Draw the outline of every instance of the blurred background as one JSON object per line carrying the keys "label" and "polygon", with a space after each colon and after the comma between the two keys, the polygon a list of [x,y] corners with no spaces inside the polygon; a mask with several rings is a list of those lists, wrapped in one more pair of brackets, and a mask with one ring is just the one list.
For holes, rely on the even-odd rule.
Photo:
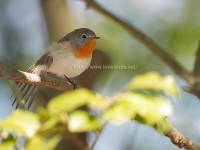
{"label": "blurred background", "polygon": [[[87,9],[85,2],[81,0],[0,0],[0,60],[3,60],[5,64],[16,69],[25,70],[41,56],[45,53],[49,43],[57,41],[69,32],[77,28],[84,27],[92,29],[97,35],[101,37],[97,44],[97,50],[94,54],[92,65],[125,65],[134,66],[134,69],[126,69],[122,70],[118,69],[90,69],[74,80],[80,85],[91,89],[107,96],[111,96],[117,92],[121,91],[134,75],[143,73],[154,70],[164,75],[172,75],[176,78],[177,84],[180,90],[180,101],[177,102],[171,101],[174,108],[174,114],[168,119],[172,125],[191,138],[198,144],[200,144],[200,118],[198,114],[200,114],[200,102],[197,98],[182,91],[181,86],[188,86],[184,81],[177,77],[160,59],[155,56],[137,41],[130,37],[128,33],[120,26],[108,18],[100,14],[93,9]],[[194,0],[102,0],[96,0],[100,5],[122,18],[128,21],[140,29],[180,62],[186,68],[191,70],[195,59],[195,54],[200,38],[200,1]],[[169,139],[160,135],[152,128],[132,122],[122,125],[108,125],[100,137],[94,149],[97,150],[178,150],[178,148],[172,144]],[[10,97],[13,93],[3,79],[0,79],[0,119],[6,118],[10,113],[14,111]],[[39,106],[45,105],[48,100],[60,92],[42,87],[31,109],[32,112]],[[90,134],[85,137],[90,145],[94,139],[94,134]],[[62,143],[56,148],[62,150]]]}

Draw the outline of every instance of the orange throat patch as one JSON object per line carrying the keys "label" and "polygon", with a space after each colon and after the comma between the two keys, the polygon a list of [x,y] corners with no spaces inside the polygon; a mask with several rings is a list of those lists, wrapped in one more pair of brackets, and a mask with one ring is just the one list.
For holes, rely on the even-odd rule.
{"label": "orange throat patch", "polygon": [[77,48],[77,50],[75,52],[75,57],[80,58],[85,58],[89,57],[92,53],[96,46],[96,39],[93,39],[89,40],[86,44],[79,48]]}

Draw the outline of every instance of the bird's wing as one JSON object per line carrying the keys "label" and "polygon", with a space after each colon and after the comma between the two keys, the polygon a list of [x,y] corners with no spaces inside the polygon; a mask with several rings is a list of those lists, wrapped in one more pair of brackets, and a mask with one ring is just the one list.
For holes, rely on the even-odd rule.
{"label": "bird's wing", "polygon": [[[23,100],[24,105],[27,105],[28,110],[29,109],[38,91],[40,86],[33,85],[22,83],[17,83],[17,85],[19,89],[21,96],[21,97]],[[53,58],[48,54],[50,53],[46,53],[35,63],[27,70],[27,72],[32,73],[39,75],[45,75],[47,73],[48,69],[51,65],[53,62]],[[16,101],[16,96],[15,98],[12,105],[14,105]],[[17,105],[16,103],[16,110],[19,106],[18,103]]]}

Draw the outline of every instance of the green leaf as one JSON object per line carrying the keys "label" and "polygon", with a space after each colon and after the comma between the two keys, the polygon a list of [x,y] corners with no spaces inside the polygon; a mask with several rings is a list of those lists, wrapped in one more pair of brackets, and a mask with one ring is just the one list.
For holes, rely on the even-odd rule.
{"label": "green leaf", "polygon": [[[136,121],[138,121],[142,123],[148,124],[152,126],[158,123],[159,122],[163,121],[164,118],[172,112],[172,108],[171,106],[163,97],[159,96],[153,97],[138,93],[133,93],[129,92],[131,93],[125,93],[117,95],[114,99],[114,101],[112,105],[105,110],[103,114],[103,118],[109,121],[116,123],[123,123],[124,121],[128,121],[131,119],[136,119]],[[138,118],[139,115],[139,120]]]}
{"label": "green leaf", "polygon": [[95,93],[93,99],[90,100],[88,104],[88,107],[92,109],[101,110],[105,108],[109,105],[109,101],[106,97],[102,97],[101,95]]}
{"label": "green leaf", "polygon": [[120,123],[120,124],[128,121],[136,115],[135,106],[133,105],[128,101],[117,101],[114,103],[107,109],[103,112],[103,118],[108,121],[110,121],[116,123]]}
{"label": "green leaf", "polygon": [[0,129],[5,129],[18,135],[19,136],[24,136],[28,138],[30,138],[34,136],[40,127],[39,116],[33,113],[21,110],[17,110],[11,114],[7,119],[0,121]]}
{"label": "green leaf", "polygon": [[39,115],[41,120],[43,121],[49,119],[50,116],[49,115],[47,109],[43,108],[44,107],[39,107],[37,110],[38,115]]}
{"label": "green leaf", "polygon": [[178,90],[176,86],[175,79],[174,80],[173,76],[169,76],[163,77],[158,74],[159,73],[154,72],[150,72],[143,75],[139,75],[133,78],[131,82],[128,85],[128,89],[131,90],[141,90],[139,89],[146,90],[153,90],[157,92],[161,92],[171,95],[169,96],[173,96],[177,98],[178,98]]}
{"label": "green leaf", "polygon": [[79,110],[80,111],[76,111],[70,114],[69,118],[68,127],[69,131],[74,132],[85,132],[99,129],[101,128],[101,124],[97,117],[96,116],[92,116],[85,111]]}
{"label": "green leaf", "polygon": [[0,133],[1,140],[0,145],[0,150],[8,150],[12,148],[16,145],[16,142],[14,136],[11,134],[6,130],[2,130]]}
{"label": "green leaf", "polygon": [[51,129],[52,127],[56,127],[56,125],[59,121],[59,120],[57,116],[52,116],[52,117],[43,123],[40,130],[43,131]]}
{"label": "green leaf", "polygon": [[9,150],[15,146],[15,141],[10,141],[12,140],[8,141],[7,141],[0,143],[0,150]]}
{"label": "green leaf", "polygon": [[61,136],[57,135],[54,136],[49,138],[47,138],[40,136],[36,136],[32,139],[31,139],[27,142],[26,149],[27,150],[53,150],[56,146],[57,145],[61,138]]}
{"label": "green leaf", "polygon": [[130,104],[135,106],[135,110],[139,116],[140,115],[142,117],[146,124],[153,125],[163,120],[166,116],[171,114],[172,112],[172,108],[170,104],[168,103],[166,99],[160,96],[154,96],[154,97],[141,94],[137,93],[126,93],[122,98],[122,100],[128,101],[132,103]]}
{"label": "green leaf", "polygon": [[101,101],[104,100],[95,95],[97,94],[91,92],[91,91],[83,89],[78,89],[80,90],[77,90],[65,93],[58,96],[54,98],[49,102],[47,107],[49,114],[53,115],[64,112],[70,112],[82,106],[87,105],[93,108],[96,108],[97,106],[102,107],[103,104],[104,106],[104,103],[99,101]]}

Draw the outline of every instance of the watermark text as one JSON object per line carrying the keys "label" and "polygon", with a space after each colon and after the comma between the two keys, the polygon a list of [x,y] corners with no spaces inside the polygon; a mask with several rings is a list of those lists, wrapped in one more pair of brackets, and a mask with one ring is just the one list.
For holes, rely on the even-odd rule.
{"label": "watermark text", "polygon": [[94,69],[109,70],[137,70],[138,66],[136,65],[90,65],[89,67],[82,65],[74,65],[73,68],[76,69],[86,69],[84,68]]}

